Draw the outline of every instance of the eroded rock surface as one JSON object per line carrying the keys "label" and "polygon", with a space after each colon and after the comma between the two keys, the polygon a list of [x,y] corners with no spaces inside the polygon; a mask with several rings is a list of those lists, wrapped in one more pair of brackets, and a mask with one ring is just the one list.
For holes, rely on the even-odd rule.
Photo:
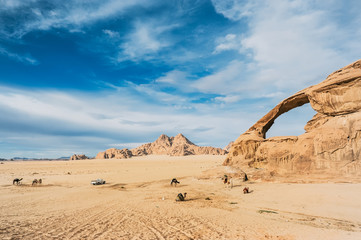
{"label": "eroded rock surface", "polygon": [[128,149],[121,149],[123,150],[113,148],[97,154],[96,158],[99,159],[117,158],[120,159],[125,158],[129,158],[133,156],[154,155],[165,155],[176,156],[197,155],[201,155],[205,154],[212,155],[225,155],[227,152],[219,148],[209,147],[201,147],[196,145],[190,141],[184,136],[181,133],[174,137],[169,137],[163,134],[157,139],[157,140],[151,143],[144,144],[136,148],[130,150]]}
{"label": "eroded rock surface", "polygon": [[[361,59],[329,75],[325,81],[305,89],[282,101],[236,140],[230,150],[224,164],[242,168],[257,169],[264,169],[273,174],[284,174],[297,173],[301,174],[322,173],[361,175],[361,163]],[[265,139],[266,132],[270,129],[276,118],[290,110],[303,105],[309,102],[311,106],[317,113],[305,126],[305,133],[298,136],[276,137]]]}
{"label": "eroded rock surface", "polygon": [[75,154],[71,156],[70,159],[71,160],[80,160],[89,159],[86,155],[82,154]]}

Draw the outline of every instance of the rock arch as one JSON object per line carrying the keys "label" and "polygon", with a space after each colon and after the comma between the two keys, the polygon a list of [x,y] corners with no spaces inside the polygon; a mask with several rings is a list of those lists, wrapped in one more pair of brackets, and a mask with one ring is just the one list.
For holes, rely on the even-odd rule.
{"label": "rock arch", "polygon": [[[329,75],[326,80],[316,85],[304,89],[282,101],[269,112],[235,140],[224,164],[246,168],[261,168],[271,172],[284,173],[306,173],[323,172],[360,174],[361,162],[361,59]],[[277,117],[308,102],[317,113],[305,126],[305,133],[298,136],[276,137],[265,139],[266,132],[270,129]]]}

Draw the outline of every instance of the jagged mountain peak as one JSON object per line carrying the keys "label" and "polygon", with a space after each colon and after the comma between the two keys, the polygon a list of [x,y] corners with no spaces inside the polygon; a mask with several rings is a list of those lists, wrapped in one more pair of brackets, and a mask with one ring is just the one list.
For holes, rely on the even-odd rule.
{"label": "jagged mountain peak", "polygon": [[174,137],[169,137],[164,134],[160,135],[154,142],[150,143],[144,144],[136,148],[130,150],[126,149],[121,150],[113,149],[109,149],[104,152],[99,153],[96,158],[128,158],[134,156],[151,155],[149,154],[160,155],[180,156],[191,155],[198,155],[202,154],[219,155],[223,155],[227,152],[219,148],[209,147],[200,147],[196,145],[186,138],[183,134],[180,133]]}

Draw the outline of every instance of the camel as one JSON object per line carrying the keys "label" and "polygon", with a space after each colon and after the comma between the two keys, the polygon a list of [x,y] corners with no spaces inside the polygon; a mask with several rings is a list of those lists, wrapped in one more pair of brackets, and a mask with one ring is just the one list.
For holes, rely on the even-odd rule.
{"label": "camel", "polygon": [[38,184],[42,184],[42,179],[37,180],[39,179],[34,179],[32,183],[32,185]]}
{"label": "camel", "polygon": [[177,196],[176,201],[185,201],[185,200],[187,193],[181,194],[183,193],[179,193]]}
{"label": "camel", "polygon": [[16,183],[18,185],[22,183],[20,182],[24,179],[22,178],[18,179],[20,178],[15,178],[13,181],[13,185]]}
{"label": "camel", "polygon": [[175,178],[173,178],[171,182],[172,187],[174,182],[175,186],[178,184],[180,184],[180,182]]}

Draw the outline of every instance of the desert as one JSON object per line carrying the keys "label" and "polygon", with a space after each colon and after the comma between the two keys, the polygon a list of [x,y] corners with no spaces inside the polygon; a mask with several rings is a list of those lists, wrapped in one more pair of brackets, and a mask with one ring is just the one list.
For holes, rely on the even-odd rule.
{"label": "desert", "polygon": [[64,1],[34,0],[0,0],[0,240],[70,239],[171,240],[219,240],[361,240],[361,1],[278,0],[274,1],[239,0],[72,0]]}
{"label": "desert", "polygon": [[[354,179],[338,180],[294,178],[278,181],[276,176],[271,182],[251,178],[245,183],[232,166],[222,166],[225,156],[219,155],[174,156],[158,155],[150,155],[125,159],[95,159],[71,161],[5,161],[0,166],[1,205],[0,216],[1,226],[0,233],[1,239],[286,239],[361,239],[361,184]],[[222,183],[222,178],[225,173],[232,178],[233,188]],[[90,180],[103,177],[107,184],[95,186],[91,185]],[[187,192],[186,202],[175,202],[177,194]],[[44,183],[32,186],[33,178],[41,178]],[[170,180],[176,177],[180,183],[175,187],[170,185]],[[21,185],[12,184],[15,177],[23,178]],[[242,190],[246,185],[252,193],[244,194]]]}

